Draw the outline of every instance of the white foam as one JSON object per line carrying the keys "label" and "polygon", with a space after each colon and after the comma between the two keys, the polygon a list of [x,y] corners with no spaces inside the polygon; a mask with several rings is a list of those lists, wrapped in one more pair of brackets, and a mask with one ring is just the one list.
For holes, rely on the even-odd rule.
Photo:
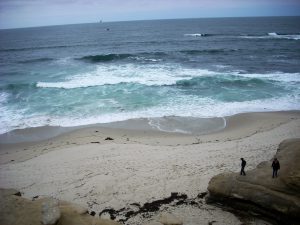
{"label": "white foam", "polygon": [[283,37],[281,38],[291,39],[296,40],[300,40],[300,35],[282,35]]}
{"label": "white foam", "polygon": [[192,34],[184,34],[184,36],[198,37],[206,36],[204,34],[198,33],[194,33]]}
{"label": "white foam", "polygon": [[11,111],[10,113],[6,105],[9,95],[9,94],[5,92],[1,92],[0,95],[0,134],[6,132],[6,127],[10,127],[10,122],[14,122],[10,120],[14,118],[11,118],[10,115]]}
{"label": "white foam", "polygon": [[[68,127],[101,123],[105,123],[128,120],[129,119],[148,118],[169,116],[192,117],[206,118],[215,117],[222,117],[232,115],[239,113],[250,112],[293,110],[300,110],[300,96],[296,94],[283,97],[260,100],[237,102],[222,102],[206,98],[200,98],[196,96],[176,96],[166,104],[150,108],[129,112],[124,112],[106,113],[94,115],[69,115],[57,117],[53,116],[34,115],[26,116],[26,111],[13,111],[6,109],[0,109],[1,113],[0,121],[1,125],[0,129],[0,133],[4,133],[15,129],[19,129],[31,127],[46,126],[46,125]],[[186,132],[185,130],[177,131],[182,132]]]}
{"label": "white foam", "polygon": [[226,124],[226,120],[222,117],[217,119],[218,118],[209,119],[211,118],[206,118],[184,117],[180,117],[173,116],[169,117],[165,117],[153,118],[153,117],[148,119],[148,124],[153,128],[161,131],[168,132],[186,133],[187,134],[191,133],[198,134],[204,134],[216,131],[225,128]]}
{"label": "white foam", "polygon": [[286,82],[300,82],[300,73],[286,73],[278,72],[262,74],[256,74],[258,73],[251,74],[240,71],[226,72],[218,72],[202,69],[184,68],[180,66],[172,64],[166,64],[162,65],[158,64],[141,65],[131,64],[127,64],[123,65],[100,65],[93,71],[80,74],[77,74],[67,77],[65,81],[57,82],[43,82],[41,81],[37,83],[37,87],[46,88],[61,88],[66,89],[90,87],[95,86],[110,85],[124,83],[137,83],[149,86],[154,86],[171,85],[176,84],[177,81],[182,80],[189,80],[195,77],[221,75],[232,75],[255,78]]}
{"label": "white foam", "polygon": [[138,61],[143,61],[156,62],[160,62],[163,60],[161,59],[157,59],[142,57],[137,57],[139,56],[135,57],[129,57]]}
{"label": "white foam", "polygon": [[269,36],[277,36],[277,33],[273,32],[268,33]]}
{"label": "white foam", "polygon": [[9,94],[5,92],[0,92],[0,104],[7,102],[7,100],[9,96]]}
{"label": "white foam", "polygon": [[274,38],[283,39],[298,40],[300,39],[300,34],[289,34],[283,35],[275,33],[269,33],[268,35]]}
{"label": "white foam", "polygon": [[128,64],[124,65],[102,65],[98,66],[96,70],[86,73],[69,76],[65,81],[61,82],[38,82],[36,87],[49,88],[62,88],[67,89],[87,87],[116,84],[123,83],[137,83],[150,86],[155,85],[173,85],[178,81],[184,79],[191,79],[194,77],[206,75],[212,75],[216,74],[216,72],[200,69],[195,69],[183,68],[177,65],[161,65],[157,64],[151,65],[143,65]]}
{"label": "white foam", "polygon": [[[128,112],[125,111],[121,112],[101,113],[94,115],[87,115],[77,114],[58,117],[37,114],[33,115],[26,114],[26,109],[20,110],[14,110],[5,104],[10,95],[6,93],[0,93],[0,133],[4,133],[14,129],[43,126],[47,125],[68,127],[100,123],[106,123],[131,119],[169,116],[198,117],[204,118],[209,117],[222,117],[244,112],[263,111],[300,110],[300,95],[295,93],[284,97],[261,100],[238,102],[223,102],[191,95],[179,95],[175,96],[166,103],[155,107]],[[39,82],[38,86],[43,87],[68,88],[75,88],[117,83],[124,82],[136,82],[148,85],[161,85],[174,84],[177,80],[188,79],[199,76],[232,75],[286,82],[287,88],[290,82],[293,88],[297,87],[297,83],[300,82],[300,73],[284,73],[280,72],[261,74],[249,74],[239,71],[223,73],[218,73],[213,71],[205,70],[183,68],[179,66],[169,65],[147,65],[139,66],[130,64],[124,65],[114,65],[100,66],[94,71],[87,73],[70,76],[66,81],[53,83],[43,82]]]}
{"label": "white foam", "polygon": [[234,75],[239,76],[254,78],[264,79],[277,81],[286,82],[300,82],[300,73],[288,73],[278,72],[262,74],[253,73],[251,74],[247,73],[233,72]]}
{"label": "white foam", "polygon": [[271,32],[266,35],[262,36],[240,36],[241,38],[256,39],[281,39],[296,40],[300,40],[300,34],[278,34],[274,32]]}
{"label": "white foam", "polygon": [[229,68],[232,66],[228,65],[214,65],[215,67],[221,69]]}
{"label": "white foam", "polygon": [[70,57],[64,57],[66,58],[61,58],[55,61],[54,62],[61,65],[67,65],[75,63],[74,62],[72,58]]}
{"label": "white foam", "polygon": [[15,129],[19,129],[29,127],[23,122],[24,118],[24,110],[11,110],[6,106],[1,106],[0,109],[0,134],[2,134]]}

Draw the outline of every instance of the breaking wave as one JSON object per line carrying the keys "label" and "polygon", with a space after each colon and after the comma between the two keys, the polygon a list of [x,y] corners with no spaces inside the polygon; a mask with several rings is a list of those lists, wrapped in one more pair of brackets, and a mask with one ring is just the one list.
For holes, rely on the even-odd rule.
{"label": "breaking wave", "polygon": [[245,35],[241,36],[242,38],[255,39],[279,39],[296,40],[300,40],[300,34],[280,34],[275,32],[271,32],[264,35],[257,36],[251,35]]}
{"label": "breaking wave", "polygon": [[59,82],[38,82],[36,87],[49,88],[62,88],[66,89],[79,88],[90,87],[95,86],[110,85],[122,83],[136,83],[149,86],[154,86],[171,85],[176,84],[176,81],[180,80],[194,77],[198,76],[215,74],[215,72],[207,70],[195,69],[191,69],[179,67],[175,67],[171,65],[141,65],[128,64],[124,65],[114,65],[98,66],[96,70],[89,72],[68,77],[65,81]]}
{"label": "breaking wave", "polygon": [[300,34],[278,34],[274,32],[270,32],[272,33],[268,33],[268,36],[270,36],[274,38],[289,39],[296,40],[300,40]]}
{"label": "breaking wave", "polygon": [[203,37],[214,36],[211,34],[206,34],[196,33],[192,33],[190,34],[184,34],[184,36],[193,37]]}
{"label": "breaking wave", "polygon": [[80,74],[71,75],[63,81],[57,82],[49,82],[39,81],[36,85],[40,88],[61,88],[65,89],[82,88],[107,85],[113,85],[123,83],[132,83],[150,86],[164,86],[168,85],[189,86],[204,84],[210,87],[210,84],[221,85],[245,86],[246,87],[258,85],[275,84],[276,82],[293,83],[300,83],[300,73],[281,73],[251,74],[236,72],[218,72],[202,69],[184,68],[177,65],[169,64],[160,65],[160,64],[141,65],[131,64],[126,64],[124,65],[104,65],[98,66],[96,70]]}

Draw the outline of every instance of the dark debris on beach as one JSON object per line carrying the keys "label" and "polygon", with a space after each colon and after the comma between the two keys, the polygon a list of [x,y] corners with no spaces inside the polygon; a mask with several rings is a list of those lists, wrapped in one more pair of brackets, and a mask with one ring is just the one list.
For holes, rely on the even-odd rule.
{"label": "dark debris on beach", "polygon": [[[140,215],[145,218],[149,217],[151,213],[154,213],[160,210],[162,206],[171,206],[186,205],[190,205],[194,207],[199,207],[203,204],[201,199],[208,193],[201,193],[195,198],[190,198],[185,194],[174,192],[169,195],[171,196],[161,199],[150,202],[146,202],[142,207],[139,203],[133,203],[129,204],[129,207],[116,210],[112,208],[107,208],[101,211],[99,214],[100,217],[105,214],[109,215],[110,219],[115,220],[119,222],[124,223],[129,219],[135,216]],[[95,215],[93,211],[93,215]]]}

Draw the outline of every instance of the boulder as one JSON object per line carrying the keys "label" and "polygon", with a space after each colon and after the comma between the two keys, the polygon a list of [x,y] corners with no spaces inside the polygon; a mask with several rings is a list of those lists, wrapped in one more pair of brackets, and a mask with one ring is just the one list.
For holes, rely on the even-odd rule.
{"label": "boulder", "polygon": [[50,198],[48,199],[42,203],[42,224],[47,225],[52,225],[56,224],[59,219],[61,215],[59,206],[59,202],[58,200],[53,198]]}
{"label": "boulder", "polygon": [[18,191],[12,189],[0,189],[0,225],[38,225],[45,224],[68,225],[121,225],[116,222],[111,220],[107,220],[96,218],[88,214],[86,209],[78,205],[60,201],[52,198],[40,198],[33,201],[24,198],[14,194],[18,193]]}
{"label": "boulder", "polygon": [[246,176],[240,176],[239,173],[220,174],[212,178],[209,183],[208,190],[209,191],[208,202],[221,202],[234,208],[235,207],[253,211],[275,219],[281,222],[279,224],[289,224],[300,220],[300,215],[300,139],[290,139],[282,142],[279,147],[275,156],[279,161],[281,165],[277,178],[272,178],[272,167],[271,169],[272,160],[260,163],[254,170],[248,171]]}
{"label": "boulder", "polygon": [[159,222],[165,225],[181,225],[184,223],[181,220],[174,215],[169,213],[163,213],[160,215]]}
{"label": "boulder", "polygon": [[60,201],[60,207],[63,211],[65,208],[69,208],[72,209],[74,213],[79,214],[81,215],[86,214],[88,213],[88,209],[78,204],[66,202],[67,201]]}
{"label": "boulder", "polygon": [[27,199],[15,195],[16,191],[12,189],[0,189],[0,224],[3,225],[41,225],[41,204],[36,201],[31,201]]}

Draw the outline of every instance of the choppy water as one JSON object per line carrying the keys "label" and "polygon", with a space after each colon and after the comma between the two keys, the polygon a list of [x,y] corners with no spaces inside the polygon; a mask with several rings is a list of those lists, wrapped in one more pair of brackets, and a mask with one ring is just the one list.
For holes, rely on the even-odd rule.
{"label": "choppy water", "polygon": [[118,121],[134,118],[144,118],[170,116],[205,117],[225,116],[242,112],[286,110],[300,110],[300,17],[280,17],[274,18],[195,19],[150,21],[122,22],[58,26],[5,30],[0,30],[0,133],[20,128],[48,125],[59,126],[71,126]]}

